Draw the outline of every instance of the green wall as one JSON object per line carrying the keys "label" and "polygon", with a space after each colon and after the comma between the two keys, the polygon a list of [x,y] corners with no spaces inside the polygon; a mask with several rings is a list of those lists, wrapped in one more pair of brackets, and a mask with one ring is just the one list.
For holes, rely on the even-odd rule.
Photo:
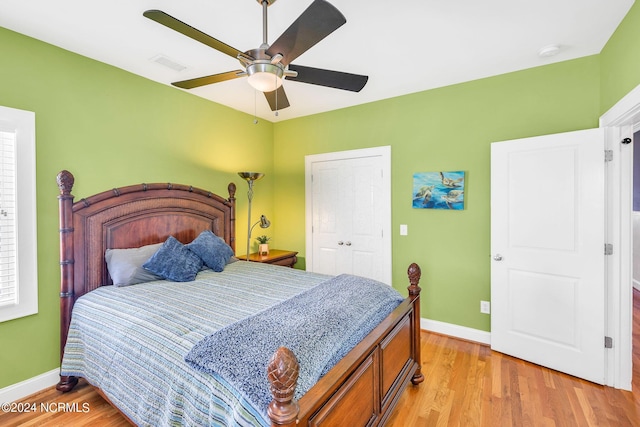
{"label": "green wall", "polygon": [[640,2],[634,4],[605,46],[600,55],[601,67],[601,115],[609,109],[624,96],[640,84]]}
{"label": "green wall", "polygon": [[[268,176],[257,183],[253,212],[267,214],[273,222],[271,232],[276,246],[299,251],[304,258],[304,155],[385,145],[392,146],[393,281],[400,290],[406,286],[406,268],[410,262],[419,262],[423,270],[423,317],[489,331],[489,316],[479,314],[479,300],[489,298],[489,214],[489,145],[494,141],[596,127],[599,116],[640,83],[640,7],[636,3],[600,55],[522,71],[274,124],[263,121],[253,126],[253,117],[0,28],[0,51],[11,59],[0,66],[0,105],[36,112],[38,235],[39,314],[0,324],[0,366],[11,366],[0,371],[0,389],[58,367],[59,289],[57,194],[55,175],[64,168],[75,174],[77,182],[73,193],[79,198],[117,186],[141,182],[172,182],[189,184],[224,194],[229,180],[238,183],[238,254],[244,253],[246,210],[246,187],[235,173],[240,170],[260,170]],[[410,201],[413,172],[462,169],[467,172],[466,210],[455,212],[413,210]],[[409,236],[398,236],[399,224],[409,224]]]}
{"label": "green wall", "polygon": [[[36,315],[0,323],[0,366],[12,368],[0,370],[0,388],[35,376],[59,366],[59,253],[56,174],[63,169],[71,171],[77,180],[73,193],[77,199],[115,187],[146,182],[172,182],[192,185],[225,195],[228,182],[233,181],[238,185],[238,222],[246,217],[246,184],[235,173],[241,170],[258,170],[272,176],[273,125],[265,121],[253,125],[253,117],[166,86],[155,83],[118,69],[0,28],[0,50],[9,61],[4,61],[0,70],[0,105],[36,112],[36,125],[39,311]],[[256,184],[255,211],[271,214],[273,181],[264,180]],[[239,226],[237,251],[241,254],[245,253],[246,227]]]}
{"label": "green wall", "polygon": [[[600,55],[530,69],[284,122],[275,124],[274,153],[276,224],[286,224],[287,232],[276,231],[279,246],[297,249],[304,257],[304,155],[386,145],[392,146],[392,190],[393,276],[394,286],[403,291],[407,283],[406,268],[413,261],[422,266],[422,317],[486,331],[490,331],[490,316],[479,313],[479,300],[490,300],[490,142],[597,127],[599,116],[640,83],[640,5],[635,3]],[[413,210],[410,201],[413,172],[466,170],[465,210],[456,212]],[[409,236],[399,236],[399,224],[408,224]]]}
{"label": "green wall", "polygon": [[[394,286],[403,292],[408,284],[406,269],[411,262],[417,262],[422,268],[422,317],[488,331],[490,327],[490,317],[479,312],[480,300],[490,300],[490,142],[593,127],[598,126],[599,92],[599,65],[597,55],[586,58],[540,67],[345,109],[283,122],[275,124],[274,153],[276,224],[287,224],[286,236],[277,228],[278,246],[304,251],[304,155],[386,145],[392,146],[392,265]],[[465,211],[413,210],[411,202],[413,172],[466,170]],[[409,236],[399,236],[399,224],[408,224]]]}

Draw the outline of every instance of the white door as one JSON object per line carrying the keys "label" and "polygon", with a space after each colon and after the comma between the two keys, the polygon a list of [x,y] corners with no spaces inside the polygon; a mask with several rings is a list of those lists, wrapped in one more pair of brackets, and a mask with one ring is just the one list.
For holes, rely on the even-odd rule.
{"label": "white door", "polygon": [[383,154],[389,152],[388,147],[380,147],[385,149],[382,154],[378,149],[358,150],[311,156],[307,156],[307,218],[309,225],[307,235],[307,270],[334,275],[346,273],[367,277],[390,284],[390,176],[388,169],[389,157]]}
{"label": "white door", "polygon": [[604,258],[605,202],[604,162],[604,128],[494,143],[491,147],[491,294],[492,306],[491,329],[491,348],[497,351],[598,383],[604,383],[605,262]]}

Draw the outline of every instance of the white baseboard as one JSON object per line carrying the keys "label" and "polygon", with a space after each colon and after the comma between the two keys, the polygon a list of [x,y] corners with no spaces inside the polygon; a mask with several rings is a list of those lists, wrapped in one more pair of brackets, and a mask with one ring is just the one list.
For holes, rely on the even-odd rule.
{"label": "white baseboard", "polygon": [[424,318],[421,318],[421,329],[466,340],[472,341],[484,344],[490,345],[491,341],[491,336],[490,332],[483,331],[475,329],[457,325]]}
{"label": "white baseboard", "polygon": [[4,388],[0,389],[0,403],[9,403],[17,401],[49,387],[56,385],[59,380],[59,367],[50,371]]}

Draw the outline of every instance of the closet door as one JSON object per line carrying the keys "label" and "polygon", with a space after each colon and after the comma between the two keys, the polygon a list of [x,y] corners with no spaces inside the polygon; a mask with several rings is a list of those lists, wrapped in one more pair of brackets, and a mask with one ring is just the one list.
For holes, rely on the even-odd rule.
{"label": "closet door", "polygon": [[346,273],[368,277],[390,284],[390,191],[388,166],[388,147],[381,147],[386,150],[360,150],[311,156],[307,156],[307,270],[334,275]]}

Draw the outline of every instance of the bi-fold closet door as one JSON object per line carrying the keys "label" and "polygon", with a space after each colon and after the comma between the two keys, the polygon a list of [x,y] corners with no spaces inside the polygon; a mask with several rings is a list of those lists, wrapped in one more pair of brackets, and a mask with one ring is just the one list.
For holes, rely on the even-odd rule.
{"label": "bi-fold closet door", "polygon": [[389,284],[391,267],[390,250],[390,176],[389,147],[306,156],[307,171],[307,270],[334,275],[346,273],[368,277]]}

